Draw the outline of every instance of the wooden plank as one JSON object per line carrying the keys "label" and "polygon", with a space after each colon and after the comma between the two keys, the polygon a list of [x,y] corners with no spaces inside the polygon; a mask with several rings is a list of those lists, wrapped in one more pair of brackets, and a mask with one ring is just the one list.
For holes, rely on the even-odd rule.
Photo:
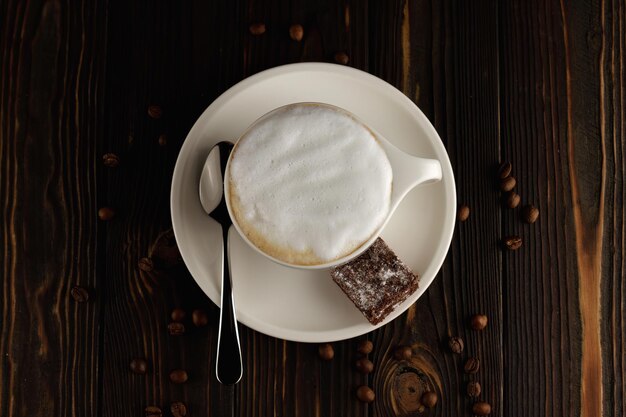
{"label": "wooden plank", "polygon": [[504,217],[504,230],[522,235],[526,241],[523,250],[506,257],[504,297],[509,300],[505,313],[508,345],[505,360],[509,365],[505,372],[506,387],[511,387],[505,414],[565,416],[623,415],[625,402],[624,333],[624,219],[624,63],[624,2],[551,2],[510,2],[503,5],[501,12],[501,48],[503,80],[502,109],[503,154],[512,161],[520,180],[519,191],[524,201],[537,205],[541,214],[538,223],[531,226],[520,223],[515,211]]}
{"label": "wooden plank", "polygon": [[[493,404],[493,415],[502,415],[503,359],[500,254],[496,243],[500,232],[500,215],[499,196],[494,186],[492,168],[499,159],[497,5],[495,1],[461,2],[424,2],[370,2],[371,72],[393,84],[420,105],[440,133],[451,159],[455,173],[458,200],[471,208],[470,220],[458,225],[448,258],[441,272],[427,292],[408,312],[387,326],[374,332],[371,336],[375,346],[375,372],[371,382],[379,398],[372,407],[373,415],[402,415],[424,411],[420,399],[424,391],[433,390],[439,394],[439,402],[433,411],[435,415],[467,415],[472,402],[465,394],[467,382],[478,380],[484,389],[481,399]],[[465,324],[472,313],[486,313],[490,321],[486,330],[479,332],[469,330]],[[454,356],[444,348],[449,336],[461,336],[465,342],[465,353]],[[471,355],[481,360],[480,372],[470,377],[462,372],[463,361]],[[393,358],[393,351],[399,345],[411,345],[414,355],[410,361],[399,361]]]}
{"label": "wooden plank", "polygon": [[[318,358],[317,345],[287,342],[266,336],[240,325],[245,362],[244,378],[237,390],[238,416],[265,416],[270,415],[309,416],[318,415],[329,416],[366,415],[367,407],[357,401],[354,394],[355,388],[367,381],[367,377],[360,375],[353,370],[353,365],[356,360],[356,341],[352,340],[333,344],[335,352],[334,360],[326,362]],[[241,25],[247,31],[249,24],[259,22],[266,23],[266,33],[260,36],[252,36],[246,32],[244,39],[244,74],[250,75],[264,69],[293,62],[308,61],[333,62],[334,53],[344,50],[350,57],[350,65],[367,70],[367,5],[350,1],[343,4],[330,1],[315,2],[299,1],[274,1],[268,2],[250,1],[245,8],[246,12]],[[300,43],[289,39],[288,27],[296,22],[304,26],[304,38]]]}
{"label": "wooden plank", "polygon": [[[106,100],[108,127],[104,152],[115,152],[121,160],[118,167],[107,171],[106,190],[101,197],[101,203],[117,208],[117,216],[107,225],[106,282],[107,305],[104,313],[103,334],[106,341],[103,366],[103,416],[143,415],[145,406],[156,405],[169,415],[170,402],[181,401],[186,404],[190,415],[232,415],[235,409],[233,388],[220,385],[214,376],[218,310],[200,290],[179,260],[172,235],[167,233],[171,226],[169,204],[171,176],[179,149],[190,128],[202,111],[218,95],[242,77],[241,35],[230,26],[239,21],[240,7],[239,2],[178,2],[160,1],[145,7],[137,3],[116,2],[109,10],[108,91]],[[185,336],[170,336],[167,329],[172,308],[181,307],[187,312]],[[149,364],[147,375],[136,375],[129,372],[128,364],[134,357],[145,357]],[[193,309],[203,309],[209,314],[208,327],[196,328],[190,320]],[[189,381],[177,386],[169,381],[169,372],[177,368],[187,370]],[[147,109],[150,104],[160,105],[164,114],[158,119],[149,118]],[[152,259],[154,268],[139,269],[139,262],[144,258]],[[166,141],[158,140],[165,133]]]}
{"label": "wooden plank", "polygon": [[[355,340],[333,344],[336,358],[327,362],[320,360],[317,351],[317,345],[285,342],[258,333],[242,326],[241,330],[243,346],[247,356],[246,369],[238,394],[239,415],[246,416],[284,415],[303,416],[321,415],[326,416],[366,415],[367,407],[355,400],[354,390],[368,379],[352,369],[357,357]],[[367,6],[359,2],[342,4],[330,1],[312,2],[249,2],[246,8],[248,12],[247,23],[262,22],[266,24],[267,32],[259,37],[246,34],[244,46],[245,57],[245,74],[249,75],[273,66],[302,61],[333,61],[335,52],[344,51],[349,55],[350,64],[367,70]],[[300,23],[304,29],[304,37],[300,43],[289,39],[289,25]]]}
{"label": "wooden plank", "polygon": [[[2,200],[2,296],[0,300],[0,415],[142,415],[144,406],[155,403],[165,410],[174,399],[187,402],[191,415],[398,415],[419,410],[422,390],[435,388],[441,397],[433,415],[465,415],[470,402],[463,394],[467,380],[479,379],[496,415],[623,415],[626,403],[624,256],[624,47],[626,43],[626,7],[621,0],[583,2],[435,2],[419,0],[387,2],[181,2],[158,2],[147,8],[123,3],[3,2],[0,8],[2,64],[0,91],[0,196]],[[192,123],[213,98],[244,76],[278,64],[308,60],[331,61],[335,51],[346,50],[352,66],[371,71],[402,89],[432,120],[446,144],[455,168],[459,199],[472,207],[470,221],[459,225],[450,256],[430,291],[402,318],[368,336],[374,343],[375,372],[367,379],[352,372],[356,340],[335,344],[336,359],[321,363],[313,345],[282,342],[243,328],[246,376],[238,390],[224,389],[213,376],[217,311],[178,261],[171,235],[168,202],[171,174],[178,150]],[[502,157],[512,160],[523,201],[537,204],[542,214],[534,227],[519,223],[519,210],[501,212],[489,167]],[[168,315],[173,307],[206,309],[210,325],[197,329],[187,320],[187,335],[175,338],[167,334]],[[496,239],[511,232],[522,235],[526,243],[519,252],[499,254]],[[370,383],[379,397],[370,408],[357,403],[352,390],[360,383]],[[491,322],[486,332],[474,333],[463,325],[472,312],[487,312]],[[466,355],[453,357],[441,346],[448,336],[459,334],[466,340]],[[470,379],[460,372],[461,360],[471,353],[482,360],[481,372]],[[410,344],[416,354],[410,362],[396,362],[390,354],[398,344]],[[131,375],[127,363],[137,355],[149,358],[148,375]],[[173,367],[187,368],[191,380],[182,386],[171,385],[167,375]],[[305,39],[299,44],[288,39],[287,28],[293,21],[305,25]],[[116,208],[116,217],[106,224],[95,221],[98,207],[105,205]],[[86,287],[91,298],[85,304],[73,301],[70,292],[74,284]],[[269,27],[265,36],[251,37],[247,25],[261,19]],[[115,169],[100,165],[105,151],[118,154],[122,163]],[[149,103],[162,104],[165,116],[154,121],[145,114]],[[138,269],[138,261],[149,256],[157,266],[149,272]],[[502,151],[500,155],[499,109],[502,115]]]}
{"label": "wooden plank", "polygon": [[[101,347],[99,319],[103,301],[101,294],[102,278],[96,270],[96,255],[101,236],[96,214],[96,149],[102,139],[103,119],[104,56],[99,52],[106,48],[106,1],[95,0],[87,5],[73,2],[7,1],[0,4],[1,51],[0,118],[0,233],[2,237],[0,263],[2,290],[0,301],[0,416],[73,416],[96,415],[99,405],[99,351]],[[83,286],[90,299],[77,303],[70,294],[74,286]]]}

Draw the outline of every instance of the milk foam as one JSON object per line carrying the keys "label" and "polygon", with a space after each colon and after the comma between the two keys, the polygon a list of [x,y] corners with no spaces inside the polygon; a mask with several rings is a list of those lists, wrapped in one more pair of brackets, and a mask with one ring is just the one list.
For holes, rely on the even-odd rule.
{"label": "milk foam", "polygon": [[389,212],[392,176],[391,166],[385,152],[369,130],[345,112],[321,105],[295,104],[276,110],[256,124],[240,139],[235,148],[229,165],[231,210],[248,239],[265,252],[286,262],[302,265],[324,263],[350,254],[366,241],[379,229]]}

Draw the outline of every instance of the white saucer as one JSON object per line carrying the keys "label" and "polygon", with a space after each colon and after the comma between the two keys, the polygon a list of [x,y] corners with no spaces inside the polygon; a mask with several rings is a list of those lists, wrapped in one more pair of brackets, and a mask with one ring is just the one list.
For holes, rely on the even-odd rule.
{"label": "white saucer", "polygon": [[230,255],[235,301],[239,321],[251,328],[274,337],[301,342],[323,342],[345,339],[364,334],[391,321],[402,313],[424,293],[441,267],[452,239],[456,209],[455,183],[448,155],[434,128],[416,105],[391,85],[367,73],[344,66],[319,63],[302,63],[278,67],[259,73],[240,82],[224,93],[207,108],[192,128],[181,149],[173,175],[171,195],[171,208],[173,227],[181,254],[194,279],[213,302],[220,305],[220,278],[222,251],[220,226],[204,212],[199,202],[198,187],[202,165],[212,146],[222,140],[235,141],[252,122],[272,109],[293,102],[326,102],[350,111],[401,149],[414,155],[437,159],[442,163],[443,181],[434,184],[424,185],[411,191],[402,202],[381,235],[389,245],[420,277],[420,288],[378,326],[371,325],[331,279],[328,270],[298,270],[276,264],[249,248],[232,227],[230,233]]}

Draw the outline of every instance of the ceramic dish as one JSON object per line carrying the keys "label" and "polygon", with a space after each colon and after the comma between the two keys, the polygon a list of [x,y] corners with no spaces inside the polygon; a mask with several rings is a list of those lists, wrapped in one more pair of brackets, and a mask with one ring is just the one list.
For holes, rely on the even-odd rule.
{"label": "ceramic dish", "polygon": [[327,103],[349,110],[404,152],[441,161],[443,181],[414,188],[402,201],[380,235],[420,277],[420,288],[377,326],[372,326],[331,279],[328,270],[298,270],[277,264],[250,248],[232,227],[229,236],[231,269],[237,314],[240,322],[260,332],[283,339],[305,342],[332,341],[354,337],[368,332],[391,321],[403,312],[423,294],[435,277],[445,258],[453,234],[456,206],[454,178],[448,156],[442,143],[429,121],[411,101],[391,85],[367,73],[347,67],[320,63],[302,63],[273,68],[245,79],[228,90],[212,103],[193,126],[180,151],[172,179],[171,202],[172,222],[178,245],[184,260],[193,277],[212,301],[219,305],[222,248],[220,226],[203,211],[198,196],[198,184],[203,163],[212,146],[221,140],[235,141],[253,121],[269,111],[286,104],[306,101]]}
{"label": "ceramic dish", "polygon": [[[383,223],[372,233],[370,237],[354,250],[340,258],[317,264],[306,265],[288,262],[274,257],[260,249],[248,238],[238,222],[230,202],[229,191],[231,189],[229,176],[230,171],[227,167],[224,181],[223,190],[231,219],[234,227],[245,242],[253,249],[277,263],[295,268],[310,269],[328,269],[346,263],[355,258],[369,248],[379,235],[397,207],[407,193],[415,187],[426,183],[439,181],[442,176],[441,163],[434,159],[426,159],[405,153],[394,146],[379,133],[366,126],[361,120],[356,121],[366,128],[373,136],[383,151],[393,173],[391,181],[391,191],[389,197],[389,210]],[[281,112],[287,107],[295,105],[300,106],[313,106],[322,107],[356,119],[354,115],[347,112],[343,109],[328,104],[314,103],[295,103],[274,110],[257,120],[253,124],[259,123],[276,112]],[[236,143],[228,161],[230,166],[238,147]],[[255,186],[259,186],[262,178],[254,177]],[[346,155],[339,154],[345,162]],[[371,173],[371,166],[367,167]],[[362,222],[358,227],[362,228]]]}

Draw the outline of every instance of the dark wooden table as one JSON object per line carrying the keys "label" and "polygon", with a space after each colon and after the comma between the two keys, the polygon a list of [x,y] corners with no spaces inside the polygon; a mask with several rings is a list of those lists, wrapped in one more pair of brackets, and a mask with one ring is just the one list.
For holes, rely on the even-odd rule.
{"label": "dark wooden table", "polygon": [[[626,411],[626,308],[625,266],[626,4],[623,0],[401,1],[273,1],[161,0],[145,2],[102,0],[4,0],[0,2],[0,214],[1,281],[0,314],[0,416],[143,416],[148,404],[168,410],[172,401],[186,402],[189,416],[331,416],[470,415],[471,400],[464,394],[468,381],[480,381],[494,416],[623,416]],[[469,221],[458,224],[447,261],[429,291],[398,320],[363,337],[334,344],[335,360],[320,361],[316,345],[280,341],[241,327],[246,372],[238,387],[224,388],[213,375],[218,310],[203,294],[178,258],[172,233],[168,199],[171,176],[180,146],[196,118],[221,93],[245,77],[276,65],[304,61],[332,61],[337,51],[346,51],[351,65],[389,81],[417,103],[439,131],[454,165],[459,201],[471,207]],[[523,204],[533,203],[541,212],[538,222],[529,226],[519,220],[520,210],[502,209],[492,167],[502,160],[511,160]],[[172,308],[206,310],[210,324],[197,329],[188,320],[185,336],[169,336],[167,326]],[[353,370],[356,343],[367,338],[373,342],[374,373],[363,376]],[[525,244],[517,252],[501,252],[497,242],[504,235],[521,235]],[[489,325],[482,333],[469,330],[466,318],[477,311],[489,315]],[[450,335],[460,335],[467,345],[463,355],[450,355],[443,346]],[[370,385],[378,397],[370,406],[357,402],[354,392],[358,385]],[[440,400],[433,410],[420,409],[423,390],[437,391]],[[481,359],[480,372],[469,377],[460,369],[468,355]],[[399,344],[412,346],[414,354],[410,361],[396,361],[391,353]],[[128,363],[135,357],[148,358],[146,375],[131,374]],[[189,382],[174,386],[167,375],[173,368],[187,369]],[[304,40],[291,41],[287,29],[295,22],[304,25]],[[100,207],[112,207],[116,213],[109,222],[97,219]],[[266,23],[266,33],[254,37],[248,29],[253,22]],[[162,117],[154,120],[146,113],[150,104],[161,105]],[[117,168],[103,164],[106,152],[119,156]],[[87,302],[74,289],[75,285],[87,290]]]}

